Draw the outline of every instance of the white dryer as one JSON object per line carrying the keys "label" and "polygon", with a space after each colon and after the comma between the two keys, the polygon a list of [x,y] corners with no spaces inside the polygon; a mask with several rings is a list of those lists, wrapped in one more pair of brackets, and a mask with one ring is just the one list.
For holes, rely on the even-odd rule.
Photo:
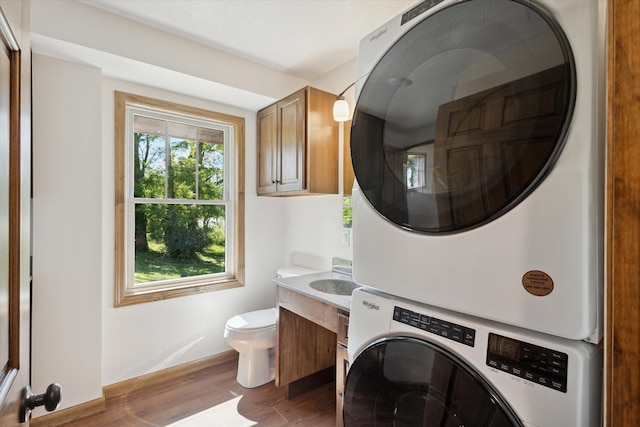
{"label": "white dryer", "polygon": [[602,336],[603,285],[604,133],[604,0],[425,0],[370,34],[360,44],[356,83],[356,104],[351,131],[351,151],[357,185],[354,189],[353,253],[353,275],[356,282],[413,300],[567,338],[598,342]]}
{"label": "white dryer", "polygon": [[452,312],[367,290],[354,291],[350,317],[348,351],[351,362],[345,385],[343,412],[344,427],[367,426],[405,426],[558,427],[595,427],[601,425],[602,350],[595,345],[581,341],[568,340]]}

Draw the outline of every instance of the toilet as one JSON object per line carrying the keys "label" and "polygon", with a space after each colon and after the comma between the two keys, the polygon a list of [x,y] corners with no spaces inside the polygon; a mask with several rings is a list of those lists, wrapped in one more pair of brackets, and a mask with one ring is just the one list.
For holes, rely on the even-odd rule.
{"label": "toilet", "polygon": [[[240,385],[246,388],[254,388],[267,383],[275,378],[276,318],[277,314],[276,307],[262,310],[253,311],[237,315],[228,320],[225,327],[224,336],[228,344],[239,353],[237,381]],[[277,276],[283,278],[315,273],[320,271],[298,266],[278,267]]]}
{"label": "toilet", "polygon": [[274,350],[276,342],[276,308],[270,308],[262,310],[253,311],[237,315],[228,320],[225,327],[224,336],[228,344],[239,353],[237,380],[240,385],[246,388],[253,388],[267,383],[275,378]]}

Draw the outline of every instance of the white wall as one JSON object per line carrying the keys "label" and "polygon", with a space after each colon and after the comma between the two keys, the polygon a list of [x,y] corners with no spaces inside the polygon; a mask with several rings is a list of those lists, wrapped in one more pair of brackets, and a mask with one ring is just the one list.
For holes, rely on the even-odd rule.
{"label": "white wall", "polygon": [[[256,197],[256,113],[117,80],[104,79],[102,91],[103,125],[103,209],[103,233],[102,262],[106,267],[103,272],[102,306],[103,316],[103,384],[110,384],[164,368],[206,357],[229,349],[223,337],[224,326],[228,318],[245,311],[275,306],[275,286],[271,281],[277,268],[283,262],[284,228],[284,205],[277,200]],[[118,90],[189,105],[245,118],[246,170],[245,174],[246,192],[246,244],[245,254],[246,278],[244,287],[119,308],[113,308],[113,249],[114,241],[113,197],[114,90]]]}
{"label": "white wall", "polygon": [[293,263],[320,270],[331,270],[331,258],[335,256],[352,260],[352,245],[342,245],[342,239],[344,232],[350,236],[350,232],[342,228],[342,195],[324,195],[322,196],[302,197],[282,199],[286,204],[286,236],[284,248],[284,256],[287,263]]}
{"label": "white wall", "polygon": [[68,63],[34,54],[32,67],[33,77],[33,236],[32,345],[32,388],[41,393],[51,382],[60,382],[63,388],[65,406],[98,398],[102,395],[102,331],[101,294],[103,266],[101,261],[102,243],[102,213],[101,156],[102,146],[101,123],[101,74],[99,69]]}
{"label": "white wall", "polygon": [[[55,381],[62,383],[64,396],[61,407],[68,407],[100,397],[102,386],[228,350],[222,335],[226,319],[241,312],[271,306],[275,303],[275,288],[271,280],[277,267],[283,263],[284,231],[284,205],[281,200],[256,197],[256,124],[255,113],[134,84],[103,78],[99,69],[34,54],[34,192],[33,387],[38,391]],[[114,163],[114,121],[113,93],[115,89],[245,117],[246,151],[246,282],[245,287],[119,308],[113,308]]]}

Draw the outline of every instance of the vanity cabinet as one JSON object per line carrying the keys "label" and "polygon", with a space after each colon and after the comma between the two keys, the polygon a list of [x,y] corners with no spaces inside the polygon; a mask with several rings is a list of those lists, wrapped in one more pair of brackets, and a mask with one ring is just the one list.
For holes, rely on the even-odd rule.
{"label": "vanity cabinet", "polygon": [[276,327],[276,369],[275,384],[279,387],[285,387],[285,396],[289,399],[335,379],[336,350],[338,323],[338,317],[337,308],[289,289],[278,286],[277,290],[278,298],[278,319]]}
{"label": "vanity cabinet", "polygon": [[336,390],[336,426],[343,426],[342,411],[344,387],[349,364],[347,349],[348,341],[349,312],[287,288],[277,286],[278,318],[276,329],[276,369],[275,384],[279,387],[285,387],[285,397],[290,399],[312,389],[335,380]]}
{"label": "vanity cabinet", "polygon": [[338,124],[333,120],[332,109],[336,96],[312,87],[305,87],[272,105],[258,112],[257,117],[258,140],[257,151],[257,195],[274,196],[317,194],[338,194]]}

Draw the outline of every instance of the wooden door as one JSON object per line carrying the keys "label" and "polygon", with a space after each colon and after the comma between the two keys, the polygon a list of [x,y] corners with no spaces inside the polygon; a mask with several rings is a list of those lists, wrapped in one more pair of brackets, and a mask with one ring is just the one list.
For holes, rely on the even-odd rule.
{"label": "wooden door", "polygon": [[277,105],[279,122],[279,153],[276,179],[278,186],[278,192],[301,190],[305,188],[305,176],[306,120],[306,91],[303,89],[279,101]]}
{"label": "wooden door", "polygon": [[0,353],[2,370],[0,374],[0,426],[19,424],[23,391],[30,381],[30,166],[30,61],[28,1],[21,2],[1,1],[0,9],[6,19],[0,19],[2,51],[0,55],[0,198],[0,305]]}
{"label": "wooden door", "polygon": [[260,194],[272,193],[276,191],[277,155],[277,149],[278,145],[277,141],[278,133],[277,106],[275,104],[259,112],[257,116],[258,140],[258,158],[257,193]]}
{"label": "wooden door", "polygon": [[606,270],[605,369],[605,385],[604,400],[605,404],[604,425],[608,427],[618,427],[636,425],[640,422],[640,209],[640,87],[638,80],[640,65],[640,1],[610,0],[608,4],[608,44],[607,159]]}
{"label": "wooden door", "polygon": [[560,136],[565,111],[566,67],[561,65],[527,77],[468,96],[440,106],[436,126],[435,144],[434,185],[437,195],[440,227],[464,227],[480,222],[506,207],[516,197],[533,182],[548,164]]}

